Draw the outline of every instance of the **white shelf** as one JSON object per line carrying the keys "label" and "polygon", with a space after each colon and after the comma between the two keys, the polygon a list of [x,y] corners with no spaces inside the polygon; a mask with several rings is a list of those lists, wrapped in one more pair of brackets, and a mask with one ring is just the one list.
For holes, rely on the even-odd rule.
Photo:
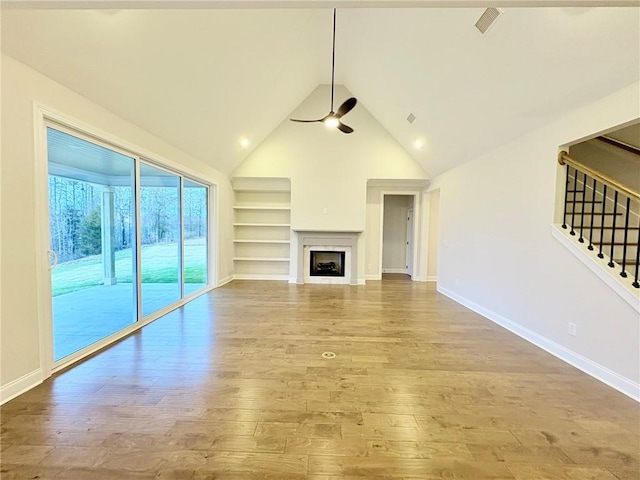
{"label": "white shelf", "polygon": [[292,207],[286,206],[243,206],[237,205],[239,206],[234,206],[233,209],[238,210],[253,210],[274,211],[290,211]]}
{"label": "white shelf", "polygon": [[279,177],[266,178],[262,177],[235,177],[231,179],[234,191],[239,192],[256,192],[260,193],[267,192],[277,192],[288,193],[291,189],[291,183],[289,178]]}
{"label": "white shelf", "polygon": [[272,223],[274,224],[268,223],[234,223],[233,226],[242,227],[290,227],[290,224],[278,224]]}
{"label": "white shelf", "polygon": [[256,239],[236,239],[235,238],[234,243],[252,243],[273,244],[290,244],[290,240],[272,240],[264,239],[266,240]]}
{"label": "white shelf", "polygon": [[232,260],[237,261],[250,261],[273,262],[289,262],[290,260],[288,257],[286,258],[260,257],[236,257]]}

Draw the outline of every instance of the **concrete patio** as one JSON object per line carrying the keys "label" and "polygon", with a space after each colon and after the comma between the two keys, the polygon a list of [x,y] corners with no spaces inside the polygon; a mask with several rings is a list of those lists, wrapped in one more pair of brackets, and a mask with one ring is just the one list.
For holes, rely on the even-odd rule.
{"label": "concrete patio", "polygon": [[[135,311],[134,285],[130,283],[120,283],[113,285],[101,285],[54,297],[52,301],[53,311],[54,360],[59,360],[136,322]],[[179,285],[168,283],[143,283],[142,290],[143,317],[179,300],[180,296]],[[194,293],[206,284],[185,284],[185,294]]]}

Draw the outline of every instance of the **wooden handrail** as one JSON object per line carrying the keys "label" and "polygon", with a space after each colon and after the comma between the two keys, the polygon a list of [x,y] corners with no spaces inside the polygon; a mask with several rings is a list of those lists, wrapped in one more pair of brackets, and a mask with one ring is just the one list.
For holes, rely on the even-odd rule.
{"label": "wooden handrail", "polygon": [[602,183],[620,192],[637,201],[640,201],[640,193],[624,185],[604,174],[598,172],[570,157],[566,151],[561,151],[558,155],[558,161],[560,165],[569,165]]}

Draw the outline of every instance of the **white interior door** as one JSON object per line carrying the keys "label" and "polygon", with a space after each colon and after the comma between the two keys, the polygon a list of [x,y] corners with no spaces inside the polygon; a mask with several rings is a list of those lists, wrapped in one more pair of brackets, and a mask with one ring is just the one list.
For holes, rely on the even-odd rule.
{"label": "white interior door", "polygon": [[409,276],[413,276],[413,231],[414,227],[413,223],[414,212],[413,214],[413,209],[409,209],[407,213],[407,217],[406,252],[406,272]]}

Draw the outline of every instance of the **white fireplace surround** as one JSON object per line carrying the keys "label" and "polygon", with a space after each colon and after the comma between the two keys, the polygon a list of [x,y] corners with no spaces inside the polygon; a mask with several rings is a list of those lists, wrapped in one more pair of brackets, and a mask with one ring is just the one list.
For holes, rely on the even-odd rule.
{"label": "white fireplace surround", "polygon": [[[358,238],[362,231],[294,230],[297,237],[297,270],[295,283],[302,284],[306,282],[321,283],[343,283],[353,285],[357,285],[357,248]],[[309,272],[310,261],[309,257],[311,249],[316,250],[328,250],[345,251],[345,277],[310,277]]]}

